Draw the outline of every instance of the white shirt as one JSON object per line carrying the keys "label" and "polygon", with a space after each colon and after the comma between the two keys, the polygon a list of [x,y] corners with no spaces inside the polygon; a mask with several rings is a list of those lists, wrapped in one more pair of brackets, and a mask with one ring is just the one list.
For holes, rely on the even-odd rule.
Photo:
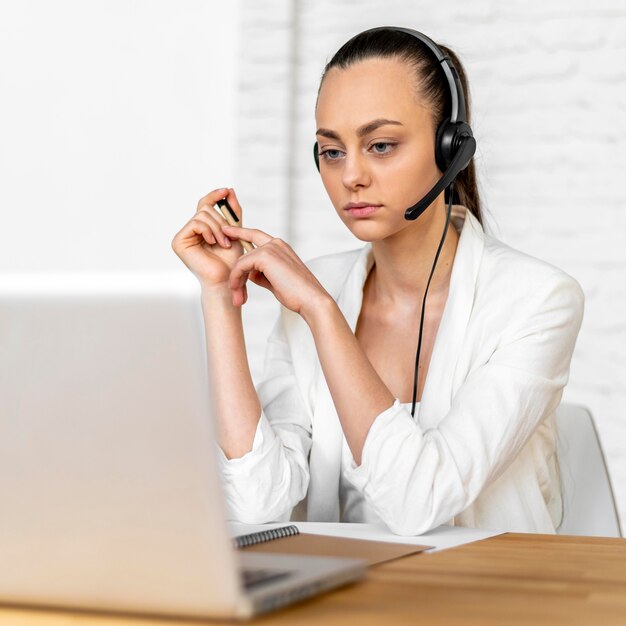
{"label": "white shirt", "polygon": [[[340,480],[339,496],[340,502],[340,521],[355,523],[378,523],[382,521],[380,517],[368,503],[360,489],[350,482],[350,477],[352,473],[357,467],[346,439],[344,436],[342,447],[342,470]],[[419,412],[420,402],[416,402],[415,407],[415,421],[419,416]],[[412,409],[412,402],[401,403],[410,413]]]}
{"label": "white shirt", "polygon": [[[256,387],[262,409],[251,452],[230,461],[219,450],[229,518],[250,523],[293,520],[340,521],[343,507],[351,520],[367,521],[374,512],[395,534],[416,535],[444,523],[506,531],[553,533],[561,515],[560,485],[555,456],[555,412],[568,379],[571,357],[582,320],[584,297],[578,282],[558,268],[513,249],[484,232],[476,218],[461,205],[453,205],[452,222],[460,234],[451,275],[448,296],[435,341],[416,421],[398,399],[375,418],[364,443],[360,467],[346,461],[343,432],[319,361],[311,331],[299,315],[283,307],[269,338],[262,380]],[[361,308],[365,281],[374,262],[370,242],[361,248],[315,258],[306,264],[335,300],[354,333]]]}

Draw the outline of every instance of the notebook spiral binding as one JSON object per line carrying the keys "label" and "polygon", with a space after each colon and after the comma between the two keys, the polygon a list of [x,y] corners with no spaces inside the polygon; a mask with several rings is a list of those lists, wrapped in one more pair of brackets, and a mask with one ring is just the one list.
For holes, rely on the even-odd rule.
{"label": "notebook spiral binding", "polygon": [[243,548],[280,538],[299,534],[299,529],[294,525],[291,525],[238,536],[234,538],[235,548]]}

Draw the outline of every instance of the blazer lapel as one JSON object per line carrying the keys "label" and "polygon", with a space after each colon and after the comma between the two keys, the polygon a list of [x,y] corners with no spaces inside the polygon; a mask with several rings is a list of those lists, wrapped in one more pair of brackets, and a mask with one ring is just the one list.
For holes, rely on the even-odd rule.
{"label": "blazer lapel", "polygon": [[452,219],[460,220],[464,218],[451,275],[448,295],[435,341],[420,405],[420,425],[428,427],[436,426],[449,410],[454,392],[453,379],[467,325],[472,311],[476,283],[484,248],[484,232],[478,220],[463,206],[453,204]]}

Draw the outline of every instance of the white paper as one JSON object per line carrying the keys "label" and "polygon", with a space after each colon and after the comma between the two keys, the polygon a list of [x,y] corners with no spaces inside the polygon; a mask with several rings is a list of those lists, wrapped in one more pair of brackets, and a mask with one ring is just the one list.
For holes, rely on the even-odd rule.
{"label": "white paper", "polygon": [[424,534],[413,536],[395,535],[382,524],[335,523],[317,522],[287,522],[267,524],[252,525],[235,522],[229,522],[232,537],[294,524],[303,533],[325,535],[395,543],[433,546],[428,552],[434,552],[462,545],[502,534],[502,531],[491,531],[455,526],[443,525]]}

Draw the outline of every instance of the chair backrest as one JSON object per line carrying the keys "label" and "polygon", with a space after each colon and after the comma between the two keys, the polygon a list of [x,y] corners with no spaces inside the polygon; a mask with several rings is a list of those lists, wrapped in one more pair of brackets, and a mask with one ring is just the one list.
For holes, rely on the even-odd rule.
{"label": "chair backrest", "polygon": [[601,446],[591,413],[588,409],[582,406],[570,404],[562,404],[557,410],[557,455],[559,459],[564,498],[564,515],[562,523],[557,530],[557,534],[574,535],[620,537],[622,535],[609,474]]}

